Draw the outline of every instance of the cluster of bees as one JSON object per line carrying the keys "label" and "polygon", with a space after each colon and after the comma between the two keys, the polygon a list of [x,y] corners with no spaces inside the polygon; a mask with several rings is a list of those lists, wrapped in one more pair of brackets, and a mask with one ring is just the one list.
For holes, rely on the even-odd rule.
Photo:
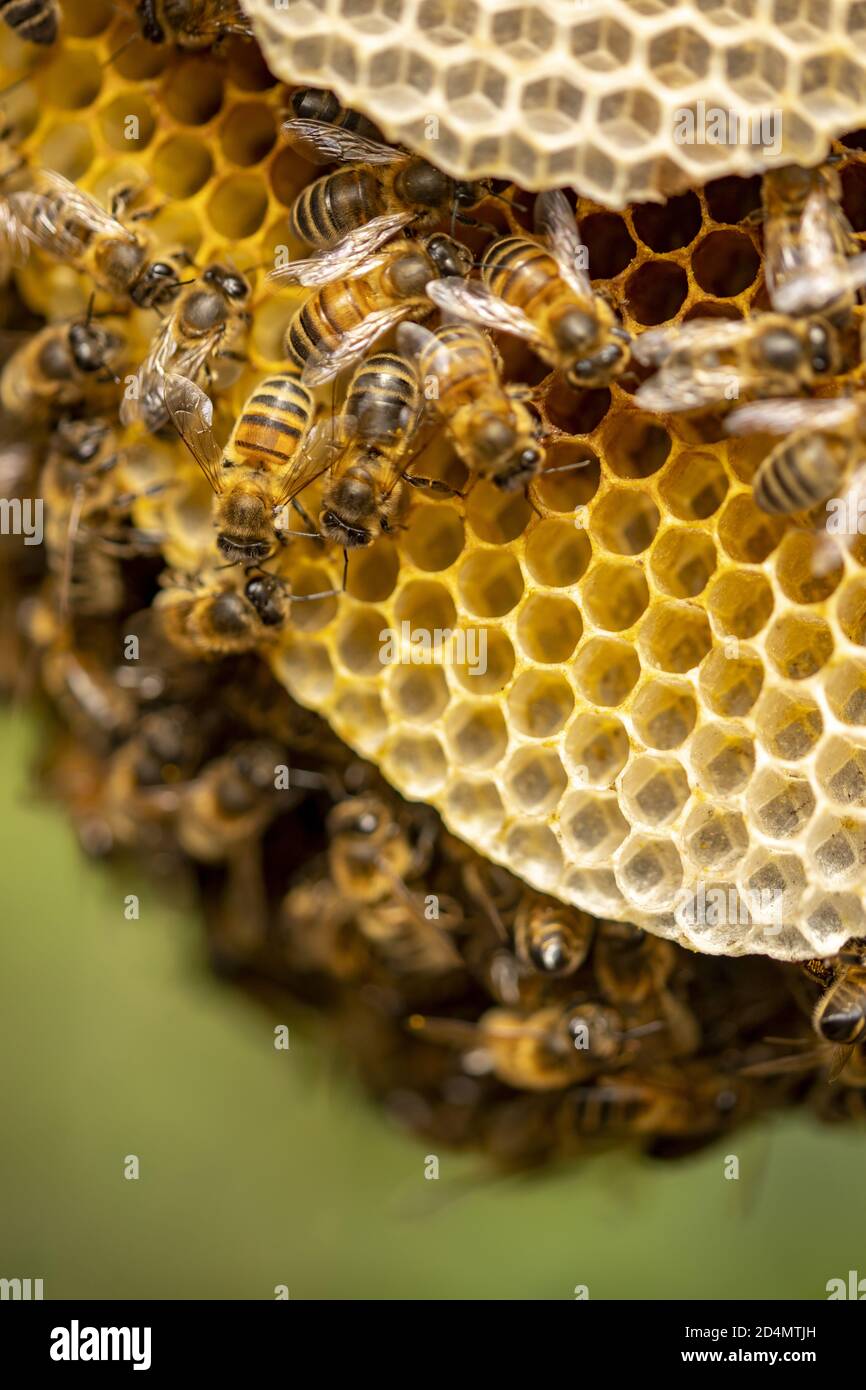
{"label": "cluster of bees", "polygon": [[[516,337],[572,387],[633,380],[639,405],[664,413],[736,406],[727,426],[785,435],[755,475],[755,500],[766,512],[804,511],[856,479],[864,413],[856,397],[813,399],[807,394],[850,365],[852,314],[866,266],[842,211],[834,167],[774,170],[763,180],[768,311],[737,322],[708,318],[630,338],[607,299],[593,289],[572,205],[561,191],[536,196],[533,230],[505,235],[473,214],[506,196],[486,181],[463,184],[397,147],[325,91],[292,92],[284,138],[330,169],[297,196],[288,220],[307,257],[273,266],[268,278],[310,289],[285,332],[285,369],[256,384],[222,447],[214,432],[214,400],[243,367],[252,291],[247,274],[227,263],[197,267],[185,251],[156,246],[139,187],[115,189],[108,209],[56,171],[27,164],[9,127],[0,143],[0,268],[15,317],[13,269],[37,255],[80,271],[94,293],[85,316],[34,328],[4,355],[4,495],[47,499],[44,548],[3,537],[0,672],[7,692],[29,682],[48,696],[56,726],[42,776],[70,806],[82,843],[90,853],[138,852],[157,868],[193,867],[203,895],[214,962],[270,996],[287,991],[325,1010],[371,1089],[416,1132],[521,1165],[629,1139],[663,1153],[687,1152],[767,1108],[808,1101],[830,1119],[863,1115],[866,1092],[866,941],[807,967],[697,957],[628,925],[595,921],[526,887],[444,832],[431,810],[408,806],[277,685],[257,655],[300,603],[326,594],[295,594],[277,569],[283,547],[308,544],[342,549],[344,588],[351,552],[403,527],[414,489],[454,490],[414,468],[434,432],[445,434],[469,478],[529,496],[546,467],[544,432],[531,387],[508,381],[494,334]],[[180,437],[213,490],[214,552],[206,578],[165,570],[160,535],[139,525],[120,429],[135,426],[142,436]],[[249,29],[237,4],[143,0],[136,8],[145,40],[196,48]],[[0,0],[0,18],[33,43],[53,42],[60,11],[45,0]],[[144,360],[130,362],[129,309],[152,312],[154,332]],[[349,373],[341,404],[322,409],[312,392]],[[457,238],[458,225],[485,242],[479,253]],[[303,494],[316,481],[320,500],[311,516]]]}

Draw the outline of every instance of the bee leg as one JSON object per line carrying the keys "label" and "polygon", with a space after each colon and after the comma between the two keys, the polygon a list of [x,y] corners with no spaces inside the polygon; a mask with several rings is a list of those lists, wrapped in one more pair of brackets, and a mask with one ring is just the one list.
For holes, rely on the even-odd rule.
{"label": "bee leg", "polygon": [[449,485],[441,480],[418,475],[411,475],[405,474],[404,481],[414,487],[427,490],[449,496],[464,498],[465,494]]}
{"label": "bee leg", "polygon": [[133,184],[125,184],[114,189],[110,196],[109,206],[111,215],[116,219],[120,219],[139,191],[138,187]]}
{"label": "bee leg", "polygon": [[454,221],[458,222],[462,225],[472,227],[486,231],[493,237],[498,238],[502,236],[502,230],[491,223],[473,218],[465,214],[458,212],[455,215]]}
{"label": "bee leg", "polygon": [[148,208],[142,209],[135,213],[130,215],[128,220],[134,222],[151,220],[169,206],[168,200]]}
{"label": "bee leg", "polygon": [[311,535],[316,539],[320,541],[322,540],[312,519],[301,502],[297,499],[292,499],[292,506],[308,527]]}

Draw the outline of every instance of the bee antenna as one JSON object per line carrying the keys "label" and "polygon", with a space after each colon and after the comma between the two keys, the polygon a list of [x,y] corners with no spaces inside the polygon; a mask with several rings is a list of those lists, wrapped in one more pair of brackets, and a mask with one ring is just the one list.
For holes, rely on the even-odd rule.
{"label": "bee antenna", "polygon": [[[132,43],[141,38],[140,32],[136,30],[112,53],[107,57],[101,65],[102,69],[113,63]],[[117,5],[111,7],[117,9]]]}
{"label": "bee antenna", "polygon": [[508,197],[502,194],[490,191],[487,196],[503,203],[507,206],[518,210],[522,212],[528,212],[529,210],[526,206],[519,203],[515,200]]}

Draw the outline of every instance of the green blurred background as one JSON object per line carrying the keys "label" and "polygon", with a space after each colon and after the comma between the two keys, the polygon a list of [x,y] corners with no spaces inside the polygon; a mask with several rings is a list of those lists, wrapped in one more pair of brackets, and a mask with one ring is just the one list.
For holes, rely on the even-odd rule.
{"label": "green blurred background", "polygon": [[[441,1152],[439,1182],[424,1180],[424,1147],[394,1131],[340,1073],[339,1061],[308,1042],[290,1015],[291,1051],[275,1052],[270,1015],[205,971],[195,913],[168,902],[141,872],[115,874],[83,860],[62,811],[35,798],[27,771],[37,750],[35,725],[9,714],[1,719],[3,861],[0,968],[0,1114],[0,1277],[44,1278],[46,1298],[273,1298],[275,1285],[286,1284],[293,1299],[571,1299],[576,1284],[587,1284],[591,1298],[824,1298],[827,1279],[866,1269],[866,1215],[863,1180],[866,1133],[824,1129],[799,1118],[775,1118],[687,1162],[666,1165],[607,1155],[547,1178],[492,1179],[478,1159]],[[725,1181],[722,1162],[727,1152],[740,1156],[740,1181]],[[140,894],[140,921],[124,920],[123,897]],[[140,1180],[122,1177],[127,1153],[140,1157]]]}

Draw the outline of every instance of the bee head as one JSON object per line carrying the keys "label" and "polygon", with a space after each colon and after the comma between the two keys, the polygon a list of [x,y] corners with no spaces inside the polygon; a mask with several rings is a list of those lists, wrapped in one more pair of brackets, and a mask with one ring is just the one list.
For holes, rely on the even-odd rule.
{"label": "bee head", "polygon": [[250,290],[249,284],[241,275],[223,266],[215,264],[208,267],[203,274],[202,278],[204,282],[221,290],[226,297],[233,300],[243,300],[248,297]]}
{"label": "bee head", "polygon": [[260,621],[266,626],[280,626],[284,618],[283,593],[283,585],[274,575],[260,574],[249,579],[244,590],[245,596],[254,609]]}
{"label": "bee head", "polygon": [[177,271],[169,262],[156,261],[149,264],[144,273],[130,291],[130,296],[135,304],[143,308],[150,308],[174,296],[180,287]]}
{"label": "bee head", "polygon": [[76,368],[83,373],[93,373],[103,369],[110,356],[118,350],[121,344],[120,337],[92,321],[74,323],[69,330],[69,344]]}
{"label": "bee head", "polygon": [[411,159],[395,181],[395,191],[408,202],[428,207],[438,207],[448,202],[453,195],[454,185],[450,177],[421,157]]}
{"label": "bee head", "polygon": [[320,530],[323,536],[336,542],[346,548],[357,548],[371,544],[375,524],[377,499],[375,490],[363,469],[355,469],[346,473],[328,493],[319,517]]}
{"label": "bee head", "polygon": [[103,421],[68,420],[60,423],[56,429],[54,443],[68,460],[83,465],[90,463],[98,455],[109,432],[109,428]]}
{"label": "bee head", "polygon": [[466,277],[472,267],[472,254],[468,249],[443,233],[436,233],[426,241],[427,252],[439,275],[444,276]]}

